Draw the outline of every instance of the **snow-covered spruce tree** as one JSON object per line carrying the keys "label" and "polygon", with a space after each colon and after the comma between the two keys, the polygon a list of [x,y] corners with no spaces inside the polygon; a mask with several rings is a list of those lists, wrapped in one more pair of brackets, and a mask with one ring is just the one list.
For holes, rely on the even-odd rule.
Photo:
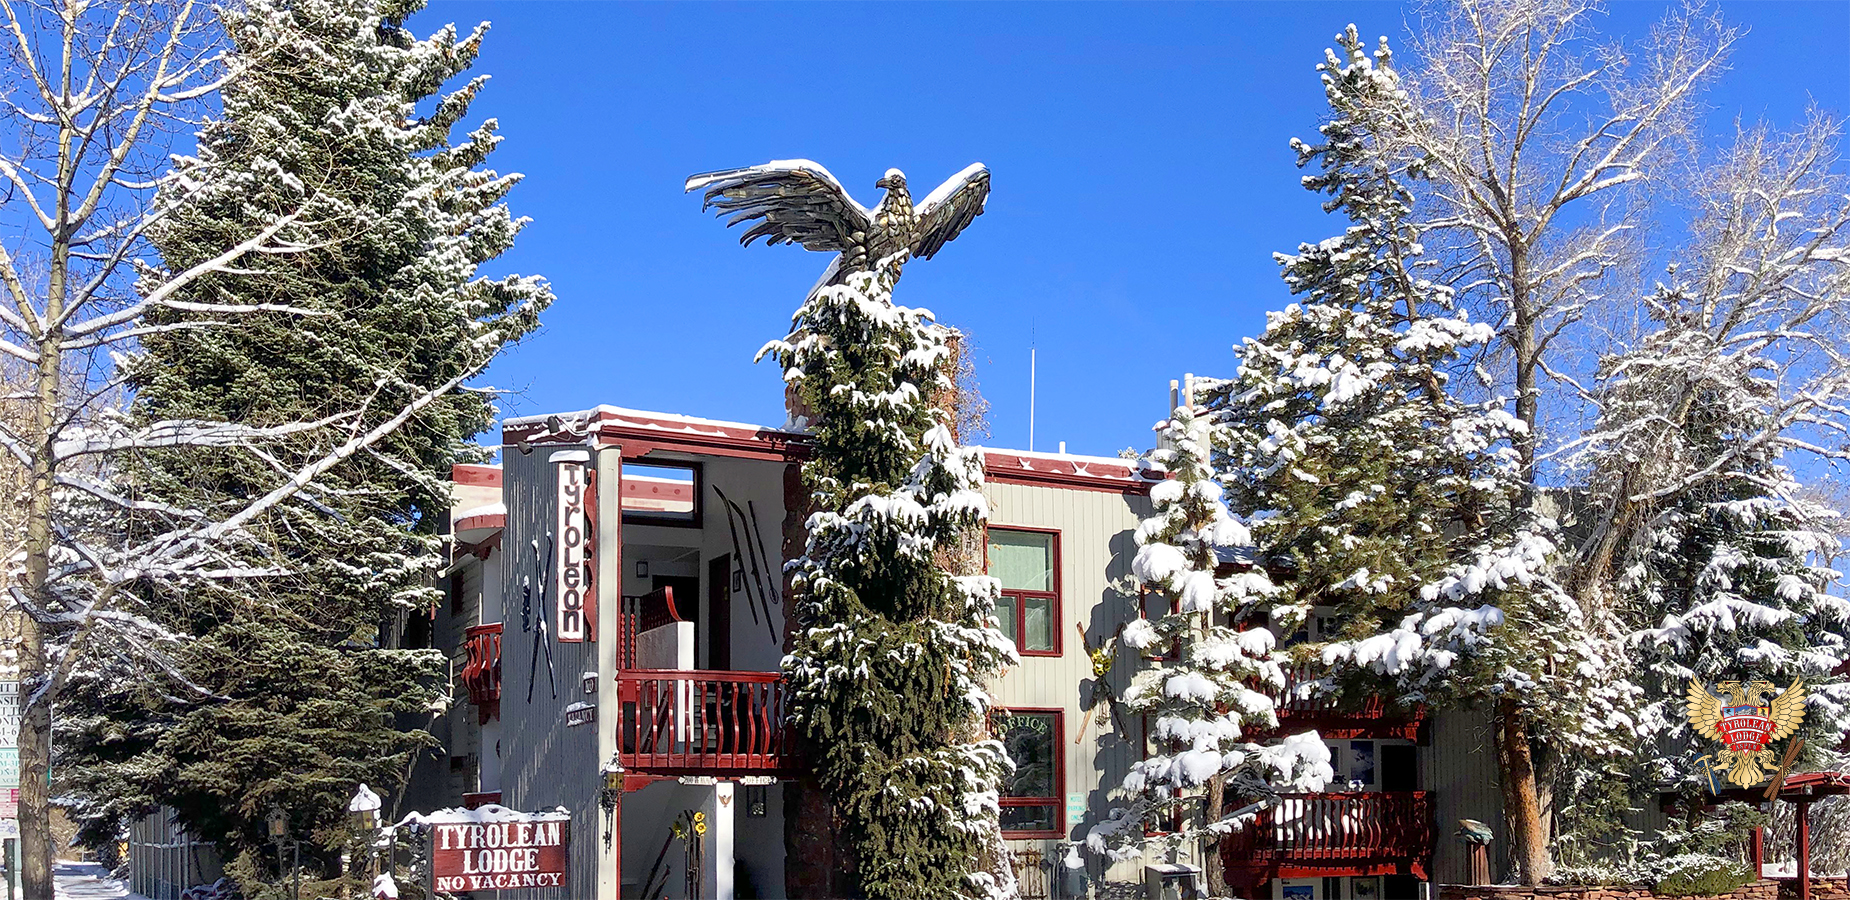
{"label": "snow-covered spruce tree", "polygon": [[[1158,652],[1166,659],[1140,670],[1122,696],[1123,705],[1149,721],[1149,755],[1131,767],[1120,788],[1128,802],[1088,832],[1085,843],[1091,851],[1119,861],[1142,855],[1147,830],[1166,833],[1161,840],[1206,861],[1210,877],[1218,881],[1219,842],[1273,804],[1281,790],[1319,790],[1330,776],[1328,751],[1314,732],[1288,736],[1276,743],[1258,743],[1251,735],[1278,727],[1272,698],[1258,688],[1283,685],[1271,633],[1262,627],[1239,628],[1255,619],[1276,591],[1262,567],[1217,578],[1221,550],[1247,546],[1247,529],[1229,513],[1211,467],[1211,421],[1185,405],[1158,426],[1160,446],[1145,457],[1149,466],[1173,476],[1151,488],[1152,514],[1138,525],[1133,572],[1142,584],[1168,602],[1164,616],[1130,621],[1121,635],[1125,646]],[[1067,865],[1081,865],[1076,847]]]}
{"label": "snow-covered spruce tree", "polygon": [[[236,76],[222,91],[223,109],[162,195],[167,207],[150,240],[169,269],[185,270],[223,252],[225,240],[299,205],[312,223],[289,253],[267,254],[185,284],[175,299],[214,306],[284,305],[302,313],[255,315],[236,329],[210,327],[214,315],[178,305],[151,311],[132,379],[137,420],[214,420],[269,428],[345,414],[340,433],[308,432],[253,451],[247,446],[150,450],[120,469],[118,480],[142,501],[218,514],[271,491],[348,434],[377,427],[423,393],[479,372],[506,346],[533,329],[551,294],[534,278],[478,278],[477,267],[508,250],[521,226],[501,201],[516,181],[480,167],[498,140],[492,120],[457,141],[451,135],[484,79],[443,90],[473,63],[484,28],[459,40],[452,27],[420,40],[402,27],[422,0],[254,0],[223,12]],[[136,586],[149,618],[180,639],[165,655],[186,689],[132,677],[114,657],[78,671],[60,711],[59,783],[77,799],[86,840],[112,842],[125,819],[159,804],[176,809],[181,823],[231,856],[258,853],[235,871],[273,873],[263,819],[273,804],[289,812],[293,833],[309,838],[303,861],[332,876],[348,799],[357,784],[402,785],[414,753],[435,744],[422,728],[449,700],[439,653],[391,648],[393,622],[431,612],[449,505],[449,471],[495,414],[486,393],[452,387],[424,406],[415,418],[323,474],[293,502],[276,506],[251,523],[245,565],[269,577]]]}
{"label": "snow-covered spruce tree", "polygon": [[1497,402],[1466,403],[1455,394],[1450,374],[1495,336],[1452,308],[1450,291],[1421,277],[1422,249],[1408,221],[1414,200],[1409,185],[1424,176],[1425,158],[1379,144],[1383,121],[1410,114],[1385,42],[1372,58],[1352,25],[1319,67],[1331,111],[1318,145],[1294,142],[1301,165],[1319,167],[1303,184],[1350,221],[1343,234],[1279,257],[1284,280],[1301,301],[1269,316],[1265,332],[1240,346],[1238,378],[1209,386],[1223,478],[1233,508],[1248,516],[1257,553],[1281,570],[1271,608],[1275,625],[1288,635],[1317,607],[1339,631],[1298,654],[1299,660],[1329,667],[1325,688],[1345,697],[1387,693],[1403,702],[1484,708],[1496,722],[1506,804],[1533,803],[1538,786],[1527,731],[1538,724],[1609,751],[1608,729],[1627,724],[1612,706],[1603,651],[1609,642],[1549,578],[1553,525],[1530,514],[1512,440],[1524,427]]}
{"label": "snow-covered spruce tree", "polygon": [[808,414],[814,453],[802,468],[812,505],[804,556],[790,563],[797,632],[783,667],[791,686],[790,710],[808,761],[833,807],[839,844],[848,852],[848,894],[872,898],[1014,897],[1015,884],[1000,841],[998,782],[1011,768],[1001,744],[988,736],[986,681],[1017,660],[993,615],[997,586],[987,575],[951,575],[968,536],[986,520],[981,452],[958,447],[939,403],[949,390],[950,333],[923,311],[894,305],[890,296],[897,267],[882,263],[878,272],[852,273],[844,284],[815,291],[795,314],[791,336],[768,344]]}

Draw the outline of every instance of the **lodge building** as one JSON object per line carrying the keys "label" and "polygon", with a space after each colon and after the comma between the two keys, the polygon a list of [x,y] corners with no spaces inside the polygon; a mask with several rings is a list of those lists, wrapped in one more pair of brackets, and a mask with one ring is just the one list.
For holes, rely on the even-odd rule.
{"label": "lodge building", "polygon": [[[406,809],[499,804],[519,811],[564,807],[571,812],[568,888],[533,897],[841,897],[823,806],[782,723],[785,699],[778,670],[788,634],[783,562],[801,553],[806,499],[798,472],[808,446],[801,432],[604,406],[590,411],[507,420],[499,466],[457,466],[454,562],[444,576],[449,599],[428,624],[428,642],[450,654],[463,702],[435,726],[448,760],[420,764],[407,791]],[[1099,688],[1089,652],[1150,601],[1130,574],[1134,531],[1156,477],[1124,459],[986,449],[987,570],[1003,584],[998,616],[1022,657],[991,689],[1001,709],[993,724],[1018,767],[1000,803],[1024,898],[1157,896],[1161,872],[1200,866],[1201,860],[1158,855],[1109,866],[1086,854],[1082,870],[1060,864],[1072,844],[1110,811],[1126,768],[1143,752],[1142,721],[1119,721],[1096,697],[1120,694],[1142,661],[1122,651]],[[1502,821],[1487,721],[1466,713],[1407,713],[1382,703],[1342,710],[1288,686],[1277,695],[1282,732],[1316,729],[1331,749],[1336,778],[1324,793],[1289,796],[1222,847],[1229,886],[1242,897],[1322,899],[1428,896],[1428,883],[1467,880],[1465,850],[1441,823]],[[697,859],[674,833],[697,814],[706,828]],[[557,594],[560,585],[581,580],[560,550],[582,553],[582,599]],[[575,521],[586,531],[580,548],[553,546]],[[1314,618],[1297,638],[1316,639],[1324,621]],[[582,606],[581,625],[561,617],[574,601]],[[1507,854],[1509,836],[1499,833],[1492,851]]]}

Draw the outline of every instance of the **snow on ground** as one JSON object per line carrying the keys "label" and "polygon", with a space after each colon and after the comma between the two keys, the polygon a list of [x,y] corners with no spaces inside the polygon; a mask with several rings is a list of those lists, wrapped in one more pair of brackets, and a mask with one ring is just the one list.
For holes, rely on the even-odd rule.
{"label": "snow on ground", "polygon": [[108,871],[100,864],[60,860],[54,864],[55,891],[57,900],[147,900],[140,895],[132,893],[122,882],[109,877]]}

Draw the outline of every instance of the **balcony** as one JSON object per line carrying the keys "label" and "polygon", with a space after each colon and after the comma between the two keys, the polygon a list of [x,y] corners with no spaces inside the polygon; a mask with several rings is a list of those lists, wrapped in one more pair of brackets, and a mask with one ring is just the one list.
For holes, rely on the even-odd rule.
{"label": "balcony", "polygon": [[468,694],[471,703],[477,707],[478,721],[483,725],[498,716],[501,691],[501,644],[503,623],[491,623],[469,627],[465,633],[466,663],[459,677]]}
{"label": "balcony", "polygon": [[784,687],[780,673],[691,670],[631,669],[618,672],[617,682],[620,710],[617,724],[620,761],[628,771],[647,775],[771,775],[787,767],[788,753]]}
{"label": "balcony", "polygon": [[1281,688],[1265,686],[1259,689],[1272,698],[1276,707],[1282,733],[1314,728],[1326,739],[1400,739],[1423,742],[1420,732],[1426,720],[1423,709],[1407,710],[1399,707],[1380,695],[1370,696],[1359,704],[1339,705],[1335,699],[1316,693],[1312,685],[1321,675],[1307,664],[1285,669],[1285,685]]}
{"label": "balcony", "polygon": [[1273,878],[1400,874],[1429,879],[1435,836],[1433,797],[1429,791],[1357,792],[1283,795],[1277,806],[1260,814],[1256,821],[1225,839],[1222,849],[1229,885],[1250,892]]}

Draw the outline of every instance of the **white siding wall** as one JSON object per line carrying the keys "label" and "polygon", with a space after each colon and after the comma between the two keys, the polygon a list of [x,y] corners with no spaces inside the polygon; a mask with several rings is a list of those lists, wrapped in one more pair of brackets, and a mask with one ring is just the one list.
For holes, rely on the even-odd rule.
{"label": "white siding wall", "polygon": [[[1112,807],[1111,796],[1132,761],[1138,758],[1137,735],[1119,735],[1109,715],[1101,724],[1091,703],[1093,680],[1091,662],[1075,626],[1083,627],[1094,647],[1114,633],[1119,623],[1135,613],[1135,586],[1130,567],[1135,550],[1132,536],[1140,516],[1148,512],[1148,498],[1137,494],[992,483],[986,487],[992,527],[1020,526],[1059,530],[1061,599],[1058,630],[1062,654],[1057,657],[1026,657],[996,685],[994,693],[1000,705],[1030,708],[1057,708],[1063,711],[1064,799],[1076,796],[1084,806],[1083,817],[1066,820],[1066,838],[1076,841]],[[1122,692],[1132,668],[1122,655],[1109,681],[1113,695]],[[1061,854],[1055,841],[1020,841],[1019,846],[1041,848],[1048,860],[1057,864]],[[1124,863],[1108,874],[1113,881],[1141,879],[1140,866]],[[1078,889],[1077,876],[1055,870],[1066,884],[1054,886],[1056,897]],[[1094,879],[1106,874],[1096,859],[1088,859],[1087,876]]]}

